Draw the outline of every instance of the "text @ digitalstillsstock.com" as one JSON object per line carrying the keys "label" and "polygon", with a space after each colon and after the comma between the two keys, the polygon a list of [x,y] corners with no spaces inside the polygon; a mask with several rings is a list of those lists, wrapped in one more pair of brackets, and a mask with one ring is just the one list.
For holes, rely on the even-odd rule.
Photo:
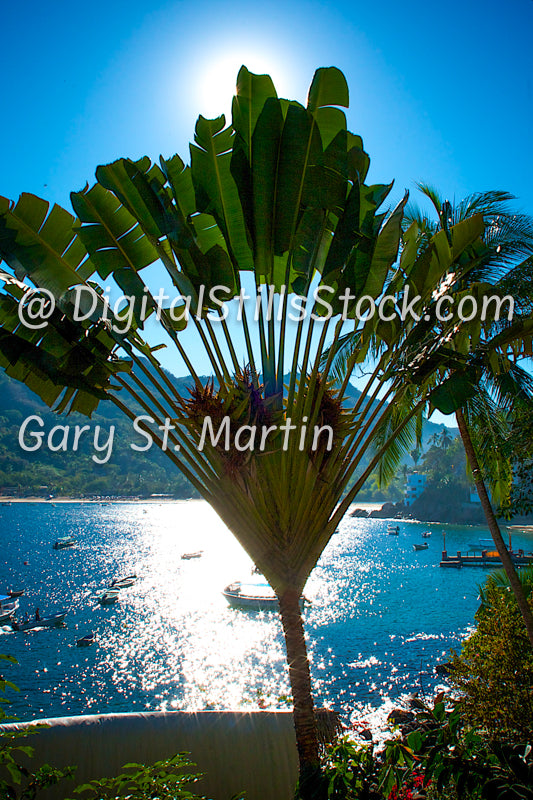
{"label": "text @ digitalstillsstock.com", "polygon": [[[265,452],[272,436],[281,435],[279,444],[282,450],[287,451],[290,437],[298,437],[298,449],[316,451],[320,446],[331,452],[335,433],[330,425],[315,425],[308,432],[307,418],[303,417],[302,424],[293,425],[290,417],[281,425],[242,425],[231,431],[231,418],[226,415],[215,426],[210,415],[204,418],[196,450],[202,452],[207,445],[221,448],[228,452],[234,450],[239,452],[252,451]],[[18,444],[26,452],[35,452],[43,448],[53,452],[77,452],[82,441],[89,442],[93,448],[92,460],[98,464],[106,464],[112,456],[115,439],[115,426],[111,425],[107,431],[97,424],[93,429],[90,425],[55,425],[46,432],[44,421],[40,415],[35,414],[27,417],[19,427]],[[163,451],[170,449],[177,452],[182,448],[171,433],[177,429],[173,420],[166,418],[163,424],[155,427],[160,433],[151,432],[147,426],[156,424],[150,415],[141,415],[133,420],[132,428],[134,433],[143,438],[143,443],[130,442],[128,447],[137,452],[145,452],[151,449],[156,437],[158,446]]]}
{"label": "text @ digitalstillsstock.com", "polygon": [[[237,323],[252,312],[255,323],[260,320],[281,322],[285,313],[289,322],[300,323],[309,317],[314,321],[326,321],[332,317],[363,322],[377,315],[384,322],[411,320],[417,322],[423,318],[417,311],[421,301],[421,295],[410,296],[409,287],[399,296],[388,294],[376,299],[370,295],[356,296],[348,289],[337,296],[335,288],[324,285],[316,287],[309,297],[292,293],[284,286],[278,288],[265,285],[254,297],[242,289],[236,296],[227,286],[199,287],[197,298],[180,294],[172,298],[161,288],[157,294],[150,294],[147,286],[142,297],[123,294],[111,302],[109,285],[101,295],[90,286],[78,285],[70,290],[71,318],[75,323],[98,319],[108,323],[116,334],[126,334],[137,321],[145,322],[153,313],[159,322],[164,315],[175,325],[186,324],[192,315],[198,320],[207,317],[210,323],[224,322],[232,312]],[[463,294],[458,301],[451,294],[443,293],[434,297],[433,315],[437,322],[448,322],[455,318],[463,322],[469,322],[476,318],[483,322],[488,318],[494,321],[504,317],[511,322],[514,312],[513,296],[486,295],[480,301],[473,295]],[[29,288],[18,303],[18,316],[21,323],[32,330],[38,330],[46,327],[56,308],[56,298],[50,290]],[[423,312],[424,320],[431,321],[430,313]],[[331,302],[336,299],[335,310]],[[191,307],[198,309],[193,314]]]}

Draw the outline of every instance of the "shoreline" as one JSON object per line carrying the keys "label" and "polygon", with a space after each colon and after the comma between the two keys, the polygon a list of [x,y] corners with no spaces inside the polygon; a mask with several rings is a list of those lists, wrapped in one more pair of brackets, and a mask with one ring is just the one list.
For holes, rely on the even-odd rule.
{"label": "shoreline", "polygon": [[[145,497],[117,497],[100,499],[79,497],[55,497],[51,499],[36,496],[20,497],[5,495],[0,495],[0,507],[15,504],[60,505],[79,504],[98,505],[145,504],[154,505],[195,502],[206,502],[200,497],[179,498],[165,496]],[[362,519],[380,519],[384,521],[389,521],[405,523],[418,523],[430,525],[449,526],[457,526],[487,529],[487,525],[483,523],[446,522],[438,521],[429,522],[414,518],[409,519],[392,517],[362,517]],[[533,534],[533,524],[513,523],[511,519],[510,523],[500,522],[500,528],[510,533]],[[355,500],[345,514],[349,515],[354,508],[366,511],[382,510],[383,502],[359,502]]]}
{"label": "shoreline", "polygon": [[26,503],[50,505],[78,503],[100,505],[132,503],[148,503],[152,504],[171,503],[180,503],[203,500],[200,498],[148,497],[149,498],[132,497],[101,499],[86,498],[80,497],[61,497],[49,499],[32,496],[23,498],[6,496],[0,496],[0,506],[4,505]]}

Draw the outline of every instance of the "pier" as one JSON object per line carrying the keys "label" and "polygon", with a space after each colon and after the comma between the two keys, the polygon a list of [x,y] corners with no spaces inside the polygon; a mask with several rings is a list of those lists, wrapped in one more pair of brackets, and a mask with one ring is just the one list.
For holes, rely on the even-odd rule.
{"label": "pier", "polygon": [[[484,551],[479,555],[463,555],[459,550],[455,556],[448,555],[447,551],[443,549],[440,563],[440,567],[448,568],[475,567],[495,568],[503,566],[497,551]],[[511,558],[515,566],[519,567],[524,566],[533,566],[533,553],[524,553],[522,550],[517,552],[510,552]]]}

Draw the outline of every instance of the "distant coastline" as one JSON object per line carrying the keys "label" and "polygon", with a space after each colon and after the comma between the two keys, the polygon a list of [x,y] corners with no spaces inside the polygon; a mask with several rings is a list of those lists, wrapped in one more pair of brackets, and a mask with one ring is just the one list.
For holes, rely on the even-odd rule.
{"label": "distant coastline", "polygon": [[202,498],[154,497],[117,497],[106,499],[79,497],[60,497],[51,499],[35,496],[19,497],[5,495],[0,497],[0,506],[8,504],[31,503],[47,505],[84,503],[96,505],[122,503],[148,503],[155,504],[197,501]]}

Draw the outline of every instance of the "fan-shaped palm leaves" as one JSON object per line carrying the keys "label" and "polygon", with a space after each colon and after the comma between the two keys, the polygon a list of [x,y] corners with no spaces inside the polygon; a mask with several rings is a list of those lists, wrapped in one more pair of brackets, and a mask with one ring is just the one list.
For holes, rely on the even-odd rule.
{"label": "fan-shaped palm leaves", "polygon": [[[462,331],[450,323],[436,340],[423,315],[434,307],[434,293],[452,272],[465,280],[482,249],[483,216],[479,213],[428,237],[422,253],[414,226],[405,235],[401,258],[396,264],[406,199],[390,212],[381,210],[391,185],[366,185],[369,160],[360,138],[347,130],[343,108],[349,101],[344,75],[334,68],[317,70],[305,105],[278,98],[270,78],[240,69],[232,121],[198,119],[188,166],[177,155],[154,164],[148,159],[122,159],[97,169],[97,183],[71,195],[76,217],[31,195],[22,195],[18,203],[0,202],[0,256],[6,264],[0,307],[0,365],[59,410],[75,409],[89,414],[102,399],[113,403],[133,420],[140,409],[152,419],[141,424],[221,516],[277,592],[285,636],[301,770],[300,794],[310,798],[317,778],[318,750],[310,679],[299,599],[307,578],[362,483],[384,455],[412,445],[417,429],[416,415],[427,399],[419,387],[435,369],[435,352]],[[190,398],[179,396],[155,355],[161,345],[173,345],[196,384]],[[379,302],[387,291],[409,299],[414,316],[403,321],[360,316],[370,302]],[[31,289],[48,291],[56,307],[46,327],[31,330],[18,313],[31,303]],[[195,332],[212,366],[213,380],[203,386],[184,338],[184,329]],[[355,366],[371,362],[366,384],[354,408],[343,406],[349,379]],[[111,313],[99,287],[108,281],[128,295],[130,313]],[[166,305],[145,276],[157,264],[168,288],[183,297]],[[333,387],[340,346],[348,328],[352,329],[345,377]],[[214,431],[227,420],[230,446],[204,435],[207,418]],[[144,332],[147,317],[162,323],[159,341]],[[352,486],[353,474],[372,446],[371,461]],[[267,429],[262,447],[250,446],[254,428]],[[231,323],[220,315],[219,292],[230,305]],[[252,306],[237,300],[252,286]],[[295,295],[305,312],[293,317]],[[82,295],[85,315],[75,314]]]}

